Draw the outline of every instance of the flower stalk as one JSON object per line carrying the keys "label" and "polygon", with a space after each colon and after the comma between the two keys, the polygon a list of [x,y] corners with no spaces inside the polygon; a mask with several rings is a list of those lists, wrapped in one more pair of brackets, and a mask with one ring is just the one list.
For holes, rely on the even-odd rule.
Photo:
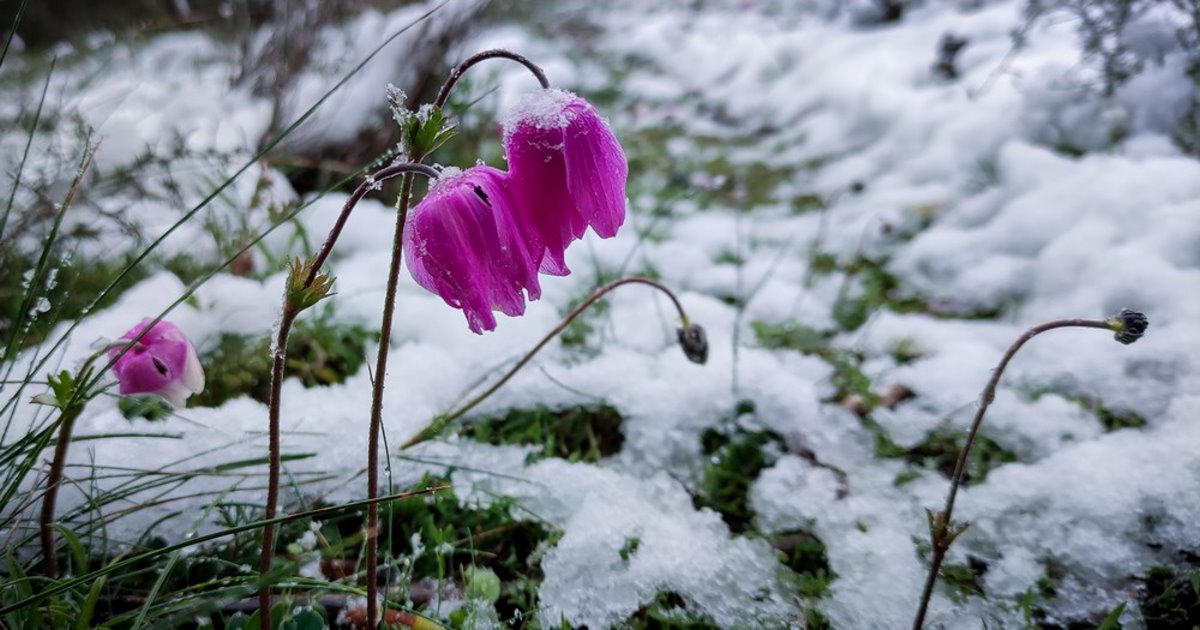
{"label": "flower stalk", "polygon": [[283,308],[272,354],[272,375],[268,405],[268,442],[269,457],[268,486],[265,512],[268,523],[264,526],[259,570],[262,581],[259,591],[259,605],[262,610],[270,611],[270,586],[266,578],[273,565],[275,526],[271,521],[277,513],[281,466],[281,447],[280,424],[282,385],[286,364],[288,338],[295,321],[301,312],[311,307],[331,294],[333,277],[320,271],[357,203],[370,191],[377,188],[379,183],[403,174],[420,173],[432,178],[439,176],[437,171],[423,164],[401,163],[385,167],[365,177],[351,194],[317,254],[305,261],[294,260],[290,265],[286,283]]}
{"label": "flower stalk", "polygon": [[510,369],[494,383],[485,390],[454,410],[437,416],[426,427],[400,446],[403,450],[440,436],[455,421],[470,411],[502,387],[553,339],[561,333],[579,316],[608,293],[625,284],[643,284],[654,288],[665,294],[670,299],[680,318],[680,327],[676,330],[680,344],[688,359],[695,363],[703,364],[707,358],[708,347],[704,329],[697,324],[691,322],[674,292],[667,286],[655,280],[639,276],[626,276],[600,286],[570,312]]}
{"label": "flower stalk", "polygon": [[1131,344],[1143,335],[1149,323],[1143,314],[1123,308],[1119,314],[1107,320],[1066,319],[1048,322],[1032,327],[1019,337],[1005,352],[982,391],[978,408],[968,431],[966,441],[958,456],[944,507],[939,513],[926,510],[932,543],[929,569],[913,624],[913,630],[921,630],[941,566],[951,545],[970,525],[953,521],[952,515],[958,491],[965,475],[968,458],[987,410],[995,398],[996,389],[1005,369],[1016,354],[1026,343],[1039,334],[1055,329],[1073,327],[1092,328],[1113,331],[1117,341],[1124,344]]}

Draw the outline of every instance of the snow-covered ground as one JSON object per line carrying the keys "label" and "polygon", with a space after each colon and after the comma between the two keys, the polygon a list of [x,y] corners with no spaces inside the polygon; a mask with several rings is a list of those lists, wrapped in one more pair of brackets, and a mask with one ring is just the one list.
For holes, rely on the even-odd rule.
{"label": "snow-covered ground", "polygon": [[[691,365],[675,345],[671,304],[642,286],[619,289],[590,340],[594,354],[552,345],[478,411],[608,402],[624,415],[622,451],[596,465],[552,459],[526,466],[526,449],[455,440],[418,448],[421,459],[469,465],[451,478],[460,496],[485,502],[507,495],[565,533],[543,559],[542,614],[597,628],[620,622],[663,591],[676,592],[720,626],[788,626],[813,604],[838,628],[894,628],[910,623],[925,573],[918,542],[928,540],[924,508],[940,509],[949,482],[934,470],[897,484],[906,462],[877,456],[873,432],[834,400],[829,362],[756,342],[752,321],[837,330],[833,310],[845,276],[811,273],[811,251],[881,260],[909,291],[962,317],[877,311],[861,328],[834,336],[832,346],[861,353],[871,382],[905,384],[916,396],[872,415],[894,443],[910,448],[939,426],[964,431],[980,389],[1007,345],[1034,323],[1069,317],[1103,318],[1125,307],[1146,312],[1152,322],[1145,340],[1126,348],[1098,330],[1057,330],[1031,342],[1008,369],[984,433],[1018,458],[961,492],[956,516],[972,524],[951,551],[950,563],[985,562],[984,597],[934,597],[930,622],[956,628],[1023,626],[1018,600],[1054,566],[1058,596],[1045,606],[1057,621],[1091,619],[1137,596],[1135,577],[1200,551],[1200,164],[1177,149],[1169,136],[1192,89],[1171,53],[1103,101],[1071,21],[1061,14],[1026,25],[1020,1],[930,1],[888,24],[866,24],[857,3],[802,3],[613,1],[596,7],[552,10],[539,29],[507,24],[479,30],[456,54],[505,45],[542,63],[554,84],[586,94],[615,86],[618,94],[604,113],[631,153],[665,153],[698,189],[712,183],[704,168],[719,154],[735,165],[763,163],[787,173],[762,200],[710,204],[653,194],[669,174],[631,171],[631,213],[622,234],[608,241],[590,236],[567,252],[573,276],[543,279],[544,298],[484,337],[469,333],[461,314],[403,278],[386,382],[385,430],[392,445],[412,435],[483,375],[530,348],[603,273],[653,268],[707,331],[713,348],[707,366]],[[55,74],[50,102],[93,126],[103,141],[95,165],[101,181],[149,150],[166,157],[176,144],[249,158],[270,120],[270,103],[230,87],[218,45],[196,34],[176,34],[118,53],[106,68],[78,64]],[[817,455],[785,452],[750,488],[757,528],[763,532],[810,531],[824,542],[835,579],[828,597],[807,604],[795,597],[767,540],[731,534],[717,513],[695,509],[688,491],[700,481],[702,431],[726,422],[741,399],[754,401],[753,429],[770,429]],[[307,389],[294,380],[284,384],[284,452],[317,454],[288,468],[334,474],[332,499],[358,498],[366,442],[370,375],[363,369],[341,385]],[[131,461],[148,470],[204,451],[189,466],[262,456],[267,408],[248,398],[211,408],[189,408],[168,426],[182,440],[96,440],[76,445],[72,463],[101,466]],[[337,275],[336,320],[376,327],[393,220],[391,206],[367,200],[356,209],[329,268]],[[283,275],[262,282],[220,274],[168,315],[204,352],[224,332],[267,335],[277,318]],[[70,367],[98,340],[112,338],[173,302],[186,287],[169,273],[142,280],[115,305],[86,318],[52,364]],[[334,117],[331,104],[302,130],[333,143],[353,136],[355,115],[386,114],[385,86],[400,54],[383,55],[347,86]],[[180,206],[115,191],[95,202],[156,236],[180,216]],[[343,68],[414,14],[371,15],[351,23]],[[234,217],[266,177],[281,201],[294,196],[283,176],[256,165],[213,210]],[[235,168],[193,158],[182,166],[183,195],[194,203]],[[111,398],[100,398],[80,418],[77,434],[127,431],[129,426]],[[503,110],[536,84],[519,66],[496,66],[494,99]],[[298,218],[310,238],[326,233],[345,198],[330,194]],[[932,72],[939,39],[948,31],[967,39],[952,80]],[[1145,427],[1108,431],[1080,399],[1145,417]],[[40,138],[32,172],[46,174],[69,141],[67,130]],[[165,243],[168,251],[186,251],[207,237],[197,217]],[[296,98],[314,101],[337,74],[307,74]],[[0,135],[7,178],[25,137],[16,130]],[[120,526],[134,533],[180,505],[140,511]],[[399,483],[445,467],[393,460]],[[826,209],[796,213],[791,199],[819,194]],[[265,241],[282,256],[295,229],[287,225]],[[160,528],[182,533],[195,521],[187,509]],[[901,343],[920,352],[903,364],[890,351]],[[641,540],[632,562],[617,553],[630,537]],[[1171,17],[1163,10],[1147,16],[1146,34]],[[222,488],[218,478],[189,482],[191,491]],[[1141,613],[1132,604],[1121,620],[1138,628]],[[595,28],[569,28],[553,22],[582,19]],[[1026,46],[1014,50],[1011,33],[1023,29]],[[40,411],[23,406],[18,427]],[[65,491],[64,510],[81,495]],[[671,129],[666,141],[645,131]]]}

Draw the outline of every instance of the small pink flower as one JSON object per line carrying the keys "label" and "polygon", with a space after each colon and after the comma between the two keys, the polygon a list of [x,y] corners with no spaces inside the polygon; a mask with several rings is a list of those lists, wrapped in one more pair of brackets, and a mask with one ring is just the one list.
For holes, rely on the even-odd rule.
{"label": "small pink flower", "polygon": [[426,197],[412,209],[404,234],[404,246],[408,269],[418,284],[443,298],[448,305],[463,310],[472,331],[494,330],[496,324],[493,309],[514,317],[524,313],[526,292],[530,301],[540,298],[540,287],[537,276],[538,256],[532,253],[516,218],[509,174],[488,166],[478,165],[461,172],[447,173],[435,181]]}
{"label": "small pink flower", "polygon": [[[159,396],[176,407],[183,407],[190,395],[200,393],[204,388],[205,376],[194,348],[181,331],[169,322],[159,321],[126,352],[117,359],[112,369],[120,385],[120,394],[150,394]],[[121,339],[134,339],[154,320],[147,318],[125,334]],[[110,357],[117,357],[121,348],[117,346],[108,351]]]}
{"label": "small pink flower", "polygon": [[533,248],[545,251],[540,263],[542,271],[555,276],[570,273],[563,260],[563,252],[571,241],[581,238],[589,225],[603,238],[613,237],[624,220],[626,203],[627,160],[619,143],[609,127],[590,104],[572,93],[554,89],[545,89],[528,95],[504,123],[504,144],[521,222]]}

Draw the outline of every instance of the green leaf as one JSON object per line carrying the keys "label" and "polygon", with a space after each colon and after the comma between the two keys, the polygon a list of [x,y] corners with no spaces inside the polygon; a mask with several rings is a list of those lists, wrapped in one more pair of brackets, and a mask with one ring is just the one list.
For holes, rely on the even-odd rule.
{"label": "green leaf", "polygon": [[53,528],[58,531],[61,536],[66,542],[71,553],[74,564],[73,571],[78,574],[86,573],[88,569],[88,554],[78,536],[72,531],[59,524],[54,524]]}
{"label": "green leaf", "polygon": [[93,583],[85,600],[81,605],[75,624],[75,630],[86,630],[92,626],[91,622],[94,612],[95,606],[102,590],[106,582],[106,577],[102,576]]}
{"label": "green leaf", "polygon": [[1121,603],[1109,613],[1103,621],[1097,626],[1097,630],[1119,630],[1124,627],[1120,624],[1119,619],[1126,607],[1126,603]]}
{"label": "green leaf", "polygon": [[291,614],[290,618],[283,620],[279,626],[280,630],[324,630],[326,627],[325,621],[321,614],[311,607],[306,606],[297,609]]}

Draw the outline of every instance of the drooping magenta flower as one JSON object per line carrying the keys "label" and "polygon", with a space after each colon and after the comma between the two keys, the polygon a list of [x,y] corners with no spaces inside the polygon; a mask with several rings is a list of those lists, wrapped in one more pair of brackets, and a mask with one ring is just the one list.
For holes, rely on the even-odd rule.
{"label": "drooping magenta flower", "polygon": [[545,250],[540,265],[543,272],[554,275],[570,273],[563,260],[563,252],[569,243],[582,237],[588,225],[602,238],[613,237],[624,220],[626,203],[627,160],[619,143],[607,124],[590,104],[570,92],[553,89],[543,89],[528,95],[507,118],[504,124],[504,144],[521,222],[533,247]]}
{"label": "drooping magenta flower", "polygon": [[448,305],[462,310],[472,331],[477,333],[497,327],[493,309],[514,317],[524,313],[526,294],[531,301],[541,297],[537,273],[540,254],[531,250],[517,219],[510,175],[492,167],[477,165],[464,171],[446,172],[434,182],[425,198],[413,208],[405,228],[404,245],[408,269],[419,285],[443,298]]}
{"label": "drooping magenta flower", "polygon": [[[199,393],[204,389],[205,377],[195,349],[178,327],[166,321],[158,321],[127,351],[117,359],[111,370],[119,381],[121,395],[140,394],[150,394],[159,396],[176,407],[183,407],[190,395]],[[137,337],[154,319],[146,318],[120,338],[127,340]],[[122,346],[117,346],[108,351],[110,357],[117,357]]]}

